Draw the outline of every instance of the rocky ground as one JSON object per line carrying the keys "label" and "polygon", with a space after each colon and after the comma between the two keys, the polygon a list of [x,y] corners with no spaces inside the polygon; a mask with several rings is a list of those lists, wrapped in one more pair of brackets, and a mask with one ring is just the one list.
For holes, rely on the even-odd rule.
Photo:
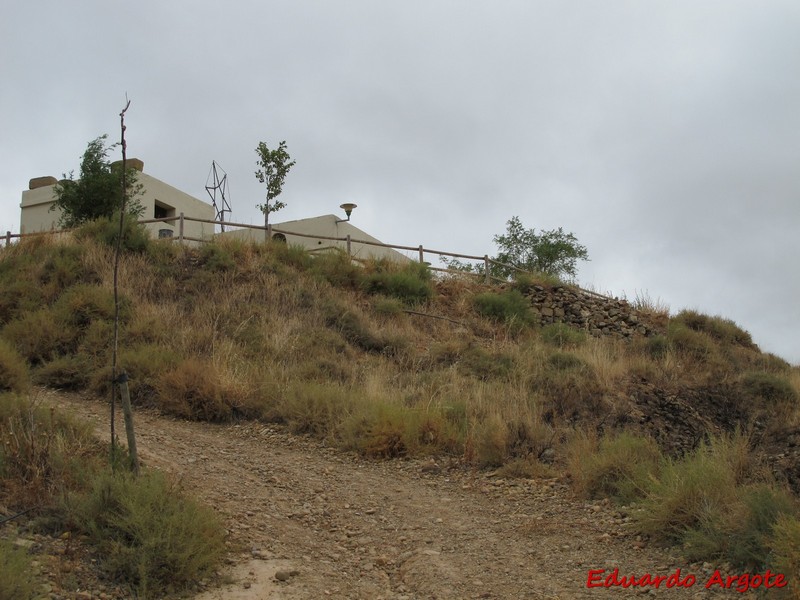
{"label": "rocky ground", "polygon": [[[225,517],[232,552],[219,581],[198,582],[196,600],[233,600],[346,598],[375,600],[450,599],[539,599],[668,597],[693,598],[749,597],[731,590],[703,589],[715,567],[708,564],[688,564],[674,551],[657,548],[629,531],[629,512],[604,502],[587,502],[573,497],[567,484],[558,480],[503,480],[493,474],[430,461],[367,461],[263,423],[219,425],[178,421],[147,410],[135,415],[138,446],[145,466],[169,471],[181,479],[183,487],[216,508]],[[19,541],[43,551],[39,565],[48,578],[49,598],[121,599],[125,593],[99,577],[88,555],[69,538],[21,537]],[[618,568],[622,575],[670,575],[678,569],[697,578],[690,588],[586,588],[590,570]],[[98,436],[107,430],[107,406],[75,395],[51,394],[52,401],[97,424]]]}

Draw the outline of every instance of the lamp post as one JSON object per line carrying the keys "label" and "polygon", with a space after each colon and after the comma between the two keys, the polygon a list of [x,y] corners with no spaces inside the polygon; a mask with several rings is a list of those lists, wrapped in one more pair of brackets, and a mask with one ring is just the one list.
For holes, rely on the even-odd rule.
{"label": "lamp post", "polygon": [[350,220],[351,212],[358,206],[353,203],[345,203],[341,205],[340,204],[340,208],[344,210],[347,217],[346,219],[341,219],[336,221],[337,225],[340,222],[346,222]]}

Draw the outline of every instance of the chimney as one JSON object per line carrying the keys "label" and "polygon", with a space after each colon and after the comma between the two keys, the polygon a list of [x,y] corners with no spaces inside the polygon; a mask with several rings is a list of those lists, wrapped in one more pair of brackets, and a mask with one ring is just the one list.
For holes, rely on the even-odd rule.
{"label": "chimney", "polygon": [[29,180],[29,190],[32,190],[48,186],[54,185],[59,182],[55,177],[49,176],[44,176],[35,178]]}

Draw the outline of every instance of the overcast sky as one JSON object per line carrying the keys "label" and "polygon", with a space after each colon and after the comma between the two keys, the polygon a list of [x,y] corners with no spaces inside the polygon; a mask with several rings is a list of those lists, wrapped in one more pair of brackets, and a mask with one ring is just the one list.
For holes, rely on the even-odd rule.
{"label": "overcast sky", "polygon": [[688,307],[732,319],[751,332],[761,348],[800,364],[800,3],[795,0],[599,0],[385,1],[301,0],[82,2],[34,1],[9,3],[0,22],[0,231],[19,232],[19,200],[31,177],[77,172],[86,143],[105,132],[116,141],[126,93],[132,102],[127,115],[128,155],[143,159],[148,173],[202,199],[212,159],[228,173],[232,221],[264,222],[256,207],[265,192],[254,176],[257,143],[286,141],[295,164],[281,197],[288,207],[272,217],[275,222],[337,212],[341,202],[356,202],[352,223],[384,241],[480,255],[496,251],[491,238],[516,214],[527,228],[570,230],[588,249],[592,261],[580,265],[580,284],[628,298],[644,294],[669,305],[673,313]]}

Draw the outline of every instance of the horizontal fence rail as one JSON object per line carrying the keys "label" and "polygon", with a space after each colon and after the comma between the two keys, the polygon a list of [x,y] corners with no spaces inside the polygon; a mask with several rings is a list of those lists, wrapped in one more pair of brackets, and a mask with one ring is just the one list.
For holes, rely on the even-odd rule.
{"label": "horizontal fence rail", "polygon": [[[186,221],[264,231],[268,240],[276,233],[298,237],[340,242],[345,244],[348,255],[352,254],[351,244],[355,244],[409,251],[418,253],[420,263],[424,263],[425,253],[448,257],[479,261],[483,261],[483,273],[440,268],[427,265],[431,270],[456,275],[464,275],[483,278],[487,284],[492,281],[503,282],[507,280],[490,275],[489,268],[492,264],[524,274],[536,276],[536,274],[514,266],[492,259],[487,255],[478,256],[424,248],[423,245],[413,246],[390,244],[368,240],[353,239],[350,235],[338,237],[301,233],[276,228],[269,224],[264,226],[191,217],[181,213],[176,216],[138,220],[138,224],[169,223],[178,222],[178,236],[169,238],[180,243],[187,241],[206,243],[212,240],[186,236],[184,225]],[[6,248],[11,244],[11,240],[26,237],[38,235],[64,233],[71,229],[62,229],[28,233],[13,234],[7,230],[5,237]],[[609,296],[576,286],[570,286],[584,293],[600,298],[611,299]],[[335,245],[313,250],[317,252],[335,248]]]}

